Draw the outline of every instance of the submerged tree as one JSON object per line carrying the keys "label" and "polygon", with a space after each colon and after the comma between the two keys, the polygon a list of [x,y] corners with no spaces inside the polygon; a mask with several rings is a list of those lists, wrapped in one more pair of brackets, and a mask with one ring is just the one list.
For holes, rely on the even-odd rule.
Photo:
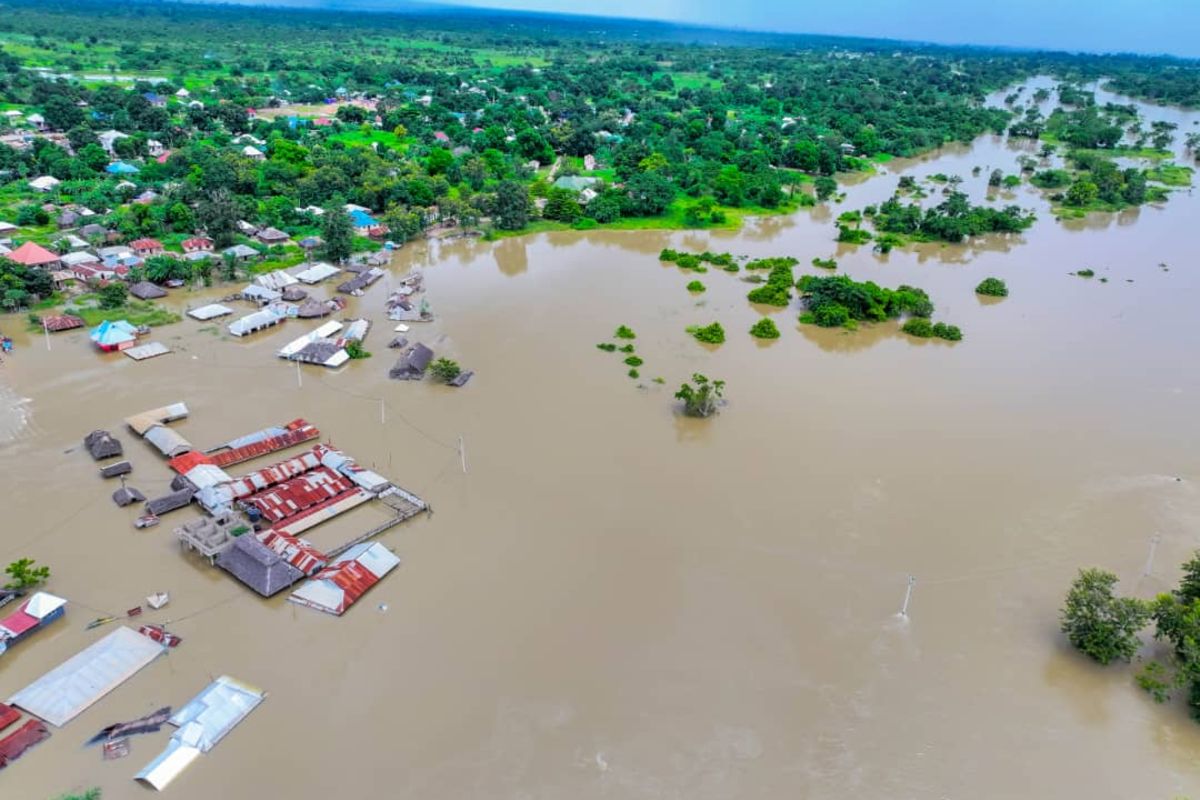
{"label": "submerged tree", "polygon": [[691,382],[682,384],[680,390],[675,394],[675,398],[684,401],[684,413],[688,416],[704,418],[710,416],[717,411],[723,400],[723,390],[726,382],[719,380],[711,380],[699,373],[694,373]]}
{"label": "submerged tree", "polygon": [[43,583],[49,578],[50,570],[47,566],[35,566],[36,560],[28,558],[22,558],[11,563],[6,567],[5,572],[11,580],[3,588],[23,590],[35,587]]}
{"label": "submerged tree", "polygon": [[436,382],[445,383],[447,384],[456,379],[461,373],[461,367],[456,361],[443,357],[435,360],[430,366],[429,373]]}
{"label": "submerged tree", "polygon": [[1137,634],[1150,619],[1150,610],[1147,604],[1138,599],[1117,597],[1113,590],[1119,579],[1115,574],[1095,568],[1081,570],[1068,593],[1061,614],[1061,628],[1073,646],[1100,663],[1106,665],[1117,659],[1129,661],[1141,646]]}

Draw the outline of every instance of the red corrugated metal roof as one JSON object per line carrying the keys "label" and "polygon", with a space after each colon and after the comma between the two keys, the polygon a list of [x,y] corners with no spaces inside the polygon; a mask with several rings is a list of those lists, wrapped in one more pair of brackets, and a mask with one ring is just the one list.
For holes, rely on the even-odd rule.
{"label": "red corrugated metal roof", "polygon": [[25,751],[48,738],[50,733],[43,723],[37,720],[30,719],[13,733],[0,741],[0,768],[4,767],[21,756]]}
{"label": "red corrugated metal roof", "polygon": [[20,609],[0,621],[0,626],[15,636],[19,635],[34,628],[39,624],[39,620],[25,612],[25,606],[23,605]]}
{"label": "red corrugated metal roof", "polygon": [[19,711],[3,703],[0,703],[0,730],[4,730],[19,719],[21,715]]}
{"label": "red corrugated metal roof", "polygon": [[210,457],[198,451],[190,451],[168,461],[168,466],[173,470],[180,474],[185,474],[200,464],[213,464],[214,462]]}
{"label": "red corrugated metal roof", "polygon": [[329,559],[325,554],[307,542],[289,534],[273,530],[268,530],[258,534],[259,541],[282,557],[290,564],[298,569],[306,575],[310,575],[326,565]]}
{"label": "red corrugated metal roof", "polygon": [[265,519],[274,523],[291,517],[306,509],[336,498],[357,488],[351,481],[326,467],[320,467],[247,498],[245,502],[259,509]]}
{"label": "red corrugated metal roof", "polygon": [[343,607],[347,607],[355,602],[372,586],[380,579],[357,561],[350,561],[343,564],[338,568],[332,571],[328,578],[345,592],[346,598],[343,602]]}
{"label": "red corrugated metal roof", "polygon": [[211,456],[211,463],[223,467],[235,464],[288,448],[319,437],[320,431],[302,420],[296,420],[288,426],[298,423],[308,427],[292,430],[283,434],[239,447],[221,451]]}

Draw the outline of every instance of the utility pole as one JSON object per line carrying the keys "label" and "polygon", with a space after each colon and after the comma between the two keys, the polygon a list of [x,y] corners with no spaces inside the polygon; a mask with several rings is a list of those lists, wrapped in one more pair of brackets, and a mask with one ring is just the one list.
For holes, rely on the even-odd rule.
{"label": "utility pole", "polygon": [[465,454],[465,446],[463,436],[459,435],[459,451],[462,470],[465,475],[468,472]]}
{"label": "utility pole", "polygon": [[1143,576],[1149,576],[1152,572],[1153,563],[1158,543],[1160,542],[1161,538],[1160,534],[1156,532],[1150,541],[1150,547],[1148,557],[1143,572]]}
{"label": "utility pole", "polygon": [[300,362],[295,360],[298,388],[302,388],[302,378]]}
{"label": "utility pole", "polygon": [[51,350],[50,340],[48,326],[44,318],[42,322],[45,336],[47,351]]}
{"label": "utility pole", "polygon": [[911,573],[908,577],[906,590],[903,602],[902,607],[899,613],[900,617],[908,618],[908,609],[916,579]]}
{"label": "utility pole", "polygon": [[380,411],[381,425],[385,425],[385,405],[384,398],[380,397]]}

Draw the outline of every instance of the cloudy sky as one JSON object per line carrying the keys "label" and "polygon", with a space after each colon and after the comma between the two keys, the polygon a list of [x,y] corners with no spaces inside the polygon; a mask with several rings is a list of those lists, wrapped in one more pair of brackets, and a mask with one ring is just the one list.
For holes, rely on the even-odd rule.
{"label": "cloudy sky", "polygon": [[870,36],[949,43],[1000,45],[1074,50],[1166,53],[1200,58],[1200,0],[836,0],[574,0],[441,0],[458,5],[645,18],[764,30]]}

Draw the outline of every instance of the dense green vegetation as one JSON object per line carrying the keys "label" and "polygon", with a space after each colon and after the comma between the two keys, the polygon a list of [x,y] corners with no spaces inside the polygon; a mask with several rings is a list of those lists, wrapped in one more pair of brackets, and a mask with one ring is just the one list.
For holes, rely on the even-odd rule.
{"label": "dense green vegetation", "polygon": [[1071,586],[1060,614],[1061,629],[1073,646],[1101,664],[1108,664],[1115,660],[1130,661],[1141,645],[1136,633],[1150,620],[1148,604],[1134,598],[1122,598],[1115,595],[1114,588],[1118,581],[1116,575],[1099,569],[1082,569]]}
{"label": "dense green vegetation", "polygon": [[752,336],[759,339],[776,339],[780,337],[780,332],[775,322],[771,318],[765,317],[754,324],[749,331]]}
{"label": "dense green vegetation", "polygon": [[969,237],[990,233],[1015,233],[1027,229],[1035,220],[1035,216],[1014,205],[998,209],[971,204],[966,195],[959,191],[952,191],[942,203],[924,210],[919,204],[902,202],[899,193],[883,203],[871,219],[877,231],[900,235],[919,241],[933,241],[960,242]]}
{"label": "dense green vegetation", "polygon": [[963,337],[960,329],[956,326],[946,324],[941,322],[933,323],[928,319],[920,317],[914,317],[905,321],[901,328],[904,333],[919,338],[939,338],[951,341],[960,341]]}
{"label": "dense green vegetation", "polygon": [[976,293],[981,295],[997,297],[1006,297],[1008,294],[1008,289],[1006,283],[1001,279],[993,277],[988,277],[979,283],[975,289]]}
{"label": "dense green vegetation", "polygon": [[706,326],[689,326],[686,331],[698,341],[708,344],[722,344],[725,340],[725,331],[719,322],[714,322]]}
{"label": "dense green vegetation", "polygon": [[1184,690],[1192,718],[1200,722],[1200,551],[1182,565],[1182,577],[1175,590],[1161,594],[1151,601],[1116,595],[1117,576],[1101,569],[1082,569],[1070,588],[1060,618],[1062,631],[1079,651],[1102,664],[1132,660],[1143,644],[1138,635],[1147,624],[1154,622],[1154,639],[1171,646],[1162,658],[1148,661],[1135,677],[1136,683],[1160,703],[1167,702],[1175,690]]}
{"label": "dense green vegetation", "polygon": [[440,357],[432,362],[429,367],[429,375],[437,382],[447,384],[456,379],[462,372],[461,367],[456,361],[444,357]]}
{"label": "dense green vegetation", "polygon": [[694,293],[702,293],[706,291],[705,285],[701,282],[697,280],[690,281],[686,287],[689,292]]}
{"label": "dense green vegetation", "polygon": [[682,384],[680,390],[675,394],[675,398],[683,401],[685,415],[695,417],[708,417],[717,411],[722,403],[725,383],[721,380],[711,380],[704,375],[696,372],[692,377],[691,382]]}
{"label": "dense green vegetation", "polygon": [[752,290],[748,293],[747,297],[750,302],[780,307],[786,307],[790,301],[793,282],[793,272],[792,267],[797,261],[791,258],[774,259],[766,282]]}
{"label": "dense green vegetation", "polygon": [[25,307],[37,299],[49,297],[53,292],[53,283],[49,275],[45,270],[25,267],[0,256],[0,300],[5,310],[13,311]]}
{"label": "dense green vegetation", "polygon": [[903,285],[894,290],[881,287],[871,281],[857,282],[847,276],[802,276],[796,286],[802,293],[806,312],[800,316],[800,321],[824,327],[854,327],[858,321],[881,321],[907,314],[925,318],[932,316],[934,308],[926,292],[914,287]]}
{"label": "dense green vegetation", "polygon": [[29,558],[21,558],[9,564],[5,569],[8,579],[3,588],[8,589],[25,590],[34,588],[46,582],[50,576],[50,570],[48,566],[36,566],[36,561]]}

